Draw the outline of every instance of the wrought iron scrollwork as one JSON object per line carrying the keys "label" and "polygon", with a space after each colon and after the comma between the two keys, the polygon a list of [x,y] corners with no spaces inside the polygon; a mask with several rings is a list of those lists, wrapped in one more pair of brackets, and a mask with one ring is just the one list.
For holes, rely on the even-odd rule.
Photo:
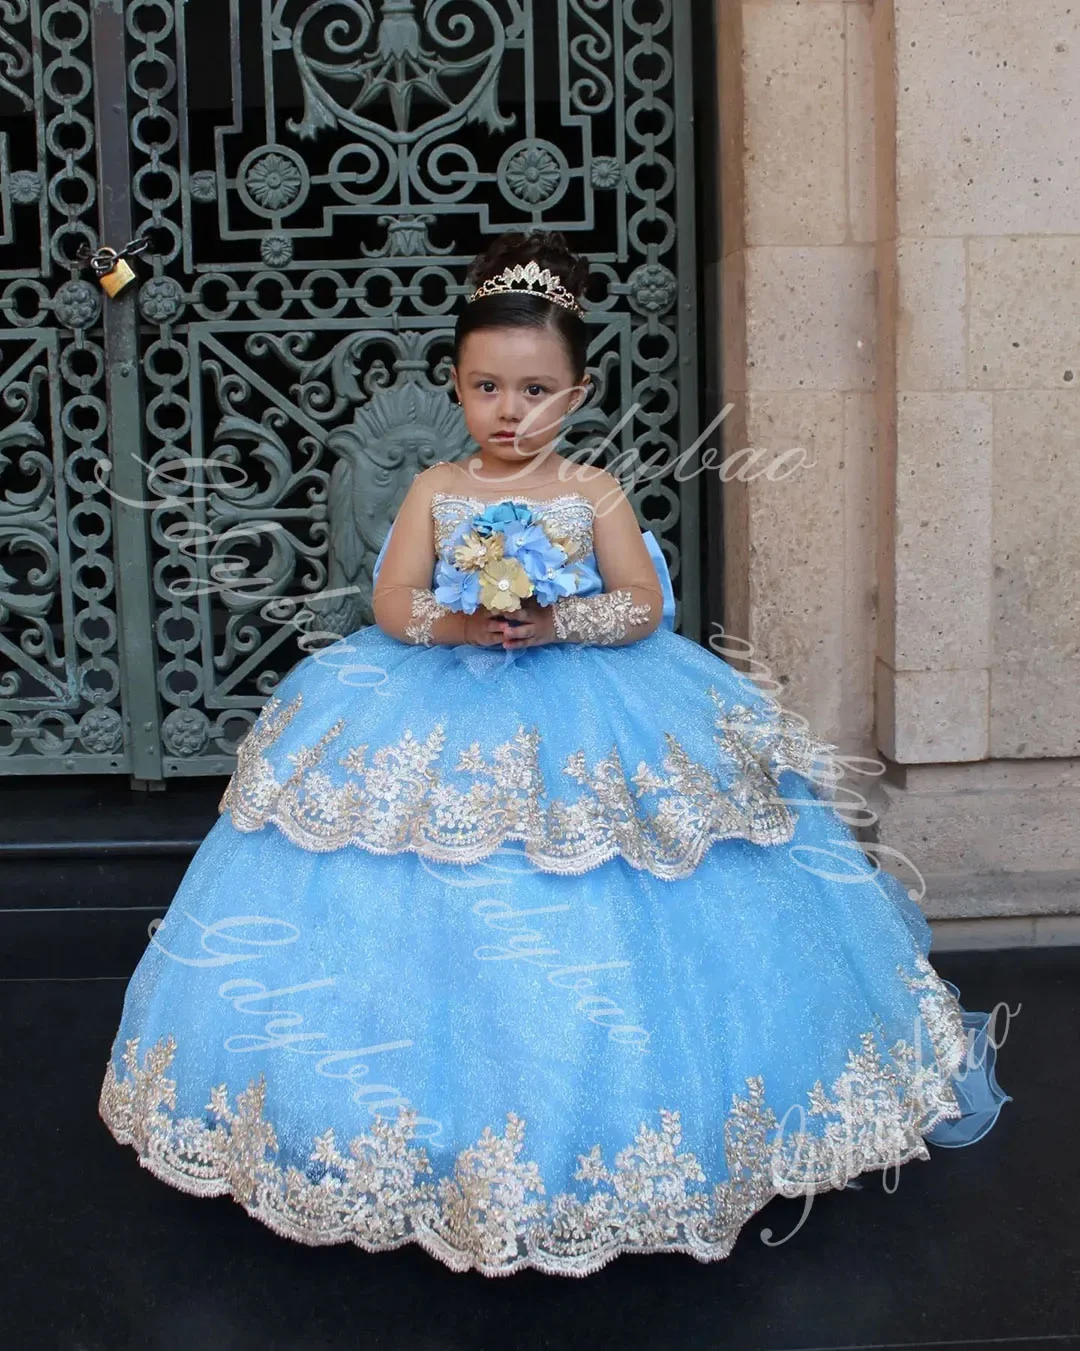
{"label": "wrought iron scrollwork", "polygon": [[[138,677],[152,683],[157,720],[137,733],[154,739],[164,775],[231,771],[235,747],[280,677],[311,644],[370,621],[370,567],[413,474],[430,462],[466,455],[470,445],[458,408],[448,400],[450,336],[468,261],[489,236],[508,228],[559,227],[591,255],[598,278],[587,299],[593,397],[571,423],[567,449],[591,450],[623,475],[632,459],[663,465],[693,439],[695,410],[679,391],[692,374],[693,322],[682,300],[692,283],[691,194],[677,191],[676,172],[691,173],[687,81],[674,62],[689,51],[688,17],[669,0],[554,0],[542,13],[532,0],[272,0],[242,22],[263,25],[261,41],[241,41],[239,11],[194,0],[129,0],[122,9],[131,176],[122,183],[96,183],[92,45],[101,7],[71,0],[41,8],[41,43],[34,48],[29,0],[10,0],[0,18],[8,56],[0,86],[38,119],[47,156],[9,166],[2,132],[3,244],[38,225],[42,263],[37,277],[7,272],[0,332],[5,359],[0,379],[0,753],[17,769],[68,757],[77,769],[130,768],[115,587],[118,540],[131,538],[131,512],[147,530],[154,659]],[[98,190],[131,192],[133,236],[152,238],[130,310],[137,327],[143,425],[139,444],[119,443],[106,415],[101,294],[75,258],[98,247],[94,226]],[[680,561],[697,556],[689,492],[671,475],[629,487],[643,523],[662,541],[684,606],[697,594]],[[195,62],[217,72],[228,99],[212,116],[195,107],[188,85]],[[135,455],[143,490],[137,502],[117,503],[113,468]]]}

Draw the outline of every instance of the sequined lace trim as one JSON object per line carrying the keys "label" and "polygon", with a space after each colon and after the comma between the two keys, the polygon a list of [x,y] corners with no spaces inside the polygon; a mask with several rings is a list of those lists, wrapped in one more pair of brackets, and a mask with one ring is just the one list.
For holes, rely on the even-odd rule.
{"label": "sequined lace trim", "polygon": [[431,633],[434,622],[438,619],[453,612],[450,608],[438,602],[430,588],[426,589],[412,588],[410,613],[414,623],[406,627],[405,632],[408,639],[417,644],[430,646],[433,642]]}
{"label": "sequined lace trim", "polygon": [[652,617],[652,606],[646,603],[634,604],[632,590],[622,589],[593,596],[569,596],[556,601],[553,606],[553,622],[556,635],[562,641],[577,641],[601,645],[619,643],[626,635],[628,627],[648,623]]}
{"label": "sequined lace trim", "polygon": [[[579,1156],[574,1178],[586,1188],[550,1195],[538,1166],[526,1154],[526,1120],[510,1110],[502,1135],[487,1126],[475,1144],[461,1150],[444,1176],[436,1177],[427,1151],[412,1143],[416,1111],[411,1105],[340,1148],[332,1127],[315,1136],[307,1168],[277,1163],[278,1129],[264,1116],[265,1074],[230,1101],[225,1083],[209,1089],[205,1118],[176,1116],[176,1082],[166,1075],[178,1047],[174,1036],[163,1037],[138,1061],[138,1037],[125,1042],[122,1078],[110,1059],[99,1097],[99,1113],[118,1143],[135,1146],[141,1165],[180,1190],[200,1196],[231,1195],[251,1215],[284,1237],[314,1246],[348,1241],[371,1253],[416,1243],[456,1272],[474,1268],[485,1276],[507,1275],[530,1267],[552,1274],[587,1276],[623,1252],[682,1252],[704,1263],[728,1256],[744,1224],[775,1195],[796,1196],[840,1188],[858,1174],[931,1157],[923,1138],[940,1120],[962,1116],[952,1079],[965,1059],[967,1037],[959,1004],[921,954],[916,954],[917,977],[896,968],[914,994],[933,1049],[929,1059],[901,1038],[883,1056],[881,1030],[866,1031],[828,1091],[819,1079],[807,1095],[809,1105],[778,1122],[761,1075],[746,1078],[747,1096],[735,1095],[722,1127],[726,1176],[709,1179],[693,1152],[680,1151],[683,1127],[679,1110],[658,1109],[659,1130],[641,1122],[632,1141],[606,1165],[600,1143]],[[792,1129],[791,1122],[820,1122],[820,1130]]]}
{"label": "sequined lace trim", "polygon": [[[478,741],[458,750],[454,773],[472,776],[463,788],[450,781],[444,760],[446,729],[441,722],[419,737],[409,728],[397,743],[370,751],[366,743],[344,751],[336,758],[346,775],[340,783],[329,772],[330,747],[345,730],[345,720],[336,721],[315,744],[290,753],[291,773],[279,782],[268,754],[302,706],[302,692],[286,706],[273,695],[237,751],[237,767],[219,804],[237,829],[252,832],[272,823],[294,844],[320,853],[354,845],[379,855],[410,851],[438,861],[469,865],[493,853],[505,840],[523,840],[525,854],[540,871],[567,875],[583,873],[617,856],[666,880],[690,876],[714,842],[735,837],[766,846],[791,840],[798,815],[780,794],[779,775],[787,769],[809,776],[831,764],[832,745],[815,740],[792,715],[770,700],[757,709],[742,705],[726,707],[717,688],[708,688],[716,707],[718,764],[713,768],[693,760],[671,732],[662,733],[667,747],[658,767],[642,761],[629,776],[616,748],[591,766],[580,749],[567,757],[562,772],[582,789],[573,801],[558,797],[555,784],[547,784],[539,761],[540,731],[519,726],[516,736],[484,753]],[[826,771],[812,788],[819,797],[829,797],[833,789]]]}
{"label": "sequined lace trim", "polygon": [[590,499],[579,493],[569,493],[547,498],[539,498],[509,494],[504,497],[488,500],[463,494],[440,491],[433,493],[431,505],[434,524],[436,550],[442,554],[450,536],[464,517],[498,501],[517,502],[538,508],[536,514],[542,517],[551,534],[557,539],[564,540],[569,562],[576,562],[588,555],[593,546],[593,523],[595,509]]}

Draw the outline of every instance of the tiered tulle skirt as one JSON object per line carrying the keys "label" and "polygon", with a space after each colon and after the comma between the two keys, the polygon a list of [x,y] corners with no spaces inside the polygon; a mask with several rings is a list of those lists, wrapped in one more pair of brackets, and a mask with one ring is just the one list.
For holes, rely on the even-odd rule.
{"label": "tiered tulle skirt", "polygon": [[231,1196],[276,1232],[311,1245],[349,1241],[371,1252],[416,1242],[452,1268],[499,1276],[525,1267],[583,1276],[624,1251],[681,1251],[707,1262],[728,1255],[743,1224],[772,1197],[839,1188],[862,1173],[929,1157],[928,1145],[972,1145],[994,1125],[1003,1102],[987,1014],[965,1011],[929,962],[930,930],[916,902],[856,844],[827,783],[827,750],[717,656],[666,629],[621,649],[557,644],[517,653],[403,645],[372,627],[303,662],[284,680],[245,745],[218,818],[131,978],[99,1105],[108,1127],[157,1176],[189,1193]]}

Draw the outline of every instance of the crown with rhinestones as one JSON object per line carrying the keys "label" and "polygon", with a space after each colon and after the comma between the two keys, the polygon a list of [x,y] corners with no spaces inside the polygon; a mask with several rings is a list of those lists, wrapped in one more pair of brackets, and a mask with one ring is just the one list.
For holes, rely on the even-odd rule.
{"label": "crown with rhinestones", "polygon": [[567,309],[581,317],[584,312],[575,297],[548,268],[542,269],[534,259],[525,264],[516,264],[482,283],[469,298],[469,302],[491,295],[511,292],[524,291],[539,295],[553,303]]}

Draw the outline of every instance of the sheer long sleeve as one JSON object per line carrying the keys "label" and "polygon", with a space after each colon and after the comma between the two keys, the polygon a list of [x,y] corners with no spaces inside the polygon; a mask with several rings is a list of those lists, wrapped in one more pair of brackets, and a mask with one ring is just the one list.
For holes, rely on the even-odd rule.
{"label": "sheer long sleeve", "polygon": [[605,645],[626,645],[649,636],[662,622],[663,594],[655,568],[644,541],[634,510],[614,476],[606,475],[609,482],[597,503],[593,544],[605,591],[593,596],[569,596],[556,601],[552,607],[555,632],[558,640]]}
{"label": "sheer long sleeve", "polygon": [[393,532],[385,553],[373,595],[374,620],[385,633],[403,642],[426,645],[441,644],[459,644],[465,641],[465,615],[438,603],[430,586],[436,559],[430,497],[435,487],[429,471],[424,471],[413,480],[395,519]]}

